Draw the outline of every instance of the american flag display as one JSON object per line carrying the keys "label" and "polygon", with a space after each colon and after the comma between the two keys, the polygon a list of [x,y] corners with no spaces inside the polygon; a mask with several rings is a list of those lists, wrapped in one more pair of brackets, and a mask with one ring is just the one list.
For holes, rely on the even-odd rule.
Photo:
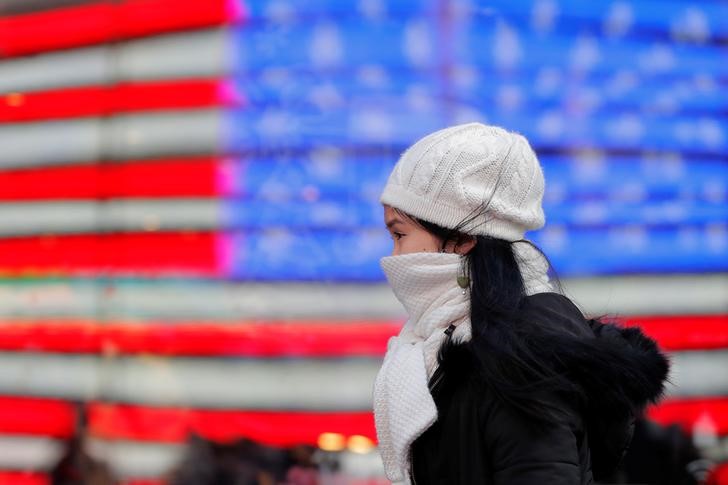
{"label": "american flag display", "polygon": [[649,417],[663,424],[678,423],[713,463],[716,482],[728,484],[728,419],[728,6],[725,2],[532,0],[526,1],[425,0],[295,1],[285,0],[0,0],[0,484],[45,484],[82,412],[91,447],[126,484],[160,484],[182,456],[189,432],[223,443],[243,436],[272,446],[321,445],[324,436],[341,438],[340,452],[350,466],[351,483],[385,483],[375,448],[363,451],[351,443],[376,444],[370,390],[390,336],[397,333],[405,315],[387,286],[377,260],[392,250],[377,197],[400,152],[422,135],[453,124],[480,120],[523,133],[539,155],[546,181],[546,228],[526,235],[545,251],[570,296],[590,315],[611,314],[653,336],[672,357],[673,373],[665,402],[649,410]]}

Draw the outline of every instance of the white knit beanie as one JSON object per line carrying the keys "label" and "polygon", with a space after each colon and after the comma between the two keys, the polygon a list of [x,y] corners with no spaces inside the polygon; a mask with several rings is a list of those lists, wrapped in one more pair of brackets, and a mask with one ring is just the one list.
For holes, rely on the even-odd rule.
{"label": "white knit beanie", "polygon": [[396,164],[380,197],[380,202],[401,210],[410,215],[446,228],[453,228],[462,221],[472,217],[472,221],[461,228],[462,232],[474,235],[486,235],[510,241],[522,240],[526,231],[540,229],[545,223],[542,202],[545,183],[543,173],[535,153],[522,135],[479,123],[469,123],[454,126],[431,133],[415,143],[404,152]]}

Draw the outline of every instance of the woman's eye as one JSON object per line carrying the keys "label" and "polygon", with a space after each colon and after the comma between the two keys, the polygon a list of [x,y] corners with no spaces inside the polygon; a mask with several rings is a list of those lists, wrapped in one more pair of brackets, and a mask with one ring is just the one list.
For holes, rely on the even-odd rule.
{"label": "woman's eye", "polygon": [[395,232],[394,234],[393,232],[393,238],[396,239],[400,239],[403,235],[403,234]]}

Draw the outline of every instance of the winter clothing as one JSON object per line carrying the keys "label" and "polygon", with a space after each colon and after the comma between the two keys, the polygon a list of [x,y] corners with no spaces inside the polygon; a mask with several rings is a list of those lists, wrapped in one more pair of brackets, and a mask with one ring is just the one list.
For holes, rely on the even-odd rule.
{"label": "winter clothing", "polygon": [[[396,296],[408,312],[409,318],[398,336],[390,338],[386,355],[374,385],[374,410],[380,450],[388,479],[397,482],[405,482],[408,468],[407,457],[408,449],[413,440],[437,420],[437,409],[427,384],[437,365],[437,353],[446,336],[444,330],[452,323],[455,327],[451,334],[453,340],[458,342],[471,340],[470,313],[470,294],[458,285],[457,278],[465,258],[457,253],[432,253],[420,252],[382,258],[381,265]],[[518,260],[528,263],[522,268],[527,294],[553,290],[544,271],[547,265],[540,254],[527,244],[516,244]]]}
{"label": "winter clothing", "polygon": [[[509,132],[500,127],[469,123],[443,129],[422,138],[404,152],[395,166],[380,197],[380,202],[398,208],[411,215],[447,228],[474,215],[474,219],[464,227],[463,232],[475,235],[488,235],[510,241],[522,239],[525,232],[543,227],[545,220],[541,204],[544,191],[544,177],[536,155],[523,135]],[[487,203],[487,211],[482,210]]]}
{"label": "winter clothing", "polygon": [[[490,363],[497,354],[483,354],[485,348],[498,351],[499,334],[470,324],[470,293],[456,285],[463,258],[457,254],[413,253],[382,258],[381,263],[395,294],[408,311],[409,319],[398,336],[392,337],[374,387],[375,425],[387,477],[396,483],[456,485],[461,484],[587,484],[613,470],[630,441],[638,409],[661,395],[669,364],[653,342],[636,329],[624,329],[587,319],[569,299],[553,291],[547,275],[548,264],[540,253],[523,240],[525,232],[543,227],[545,220],[541,205],[544,189],[543,173],[536,157],[525,138],[497,127],[473,123],[442,129],[419,140],[401,156],[387,182],[379,201],[417,218],[471,235],[483,235],[510,241],[527,291],[517,315],[524,320],[511,322],[540,362],[568,378],[561,391],[530,393],[547,411],[549,403],[561,412],[538,427],[495,394],[496,387],[479,373],[483,358]],[[483,348],[483,335],[494,338]]]}
{"label": "winter clothing", "polygon": [[564,335],[583,343],[582,349],[566,348],[559,340],[539,350],[544,356],[550,356],[554,366],[567,373],[588,396],[585,402],[570,395],[553,393],[542,397],[564,411],[562,418],[551,421],[545,429],[537,428],[494,396],[491,388],[479,378],[471,346],[477,342],[458,343],[447,340],[443,347],[443,361],[430,381],[438,413],[437,421],[413,442],[411,449],[412,474],[416,485],[435,484],[512,484],[563,485],[588,484],[612,473],[628,447],[634,430],[635,410],[660,397],[668,370],[668,361],[659,351],[655,343],[636,328],[624,328],[587,319],[568,298],[552,291],[527,296],[521,306],[530,322],[555,328]]}

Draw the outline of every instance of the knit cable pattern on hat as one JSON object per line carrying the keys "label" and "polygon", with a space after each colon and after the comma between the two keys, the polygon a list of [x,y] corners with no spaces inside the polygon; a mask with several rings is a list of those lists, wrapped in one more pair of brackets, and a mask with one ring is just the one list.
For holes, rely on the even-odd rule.
{"label": "knit cable pattern on hat", "polygon": [[479,123],[469,123],[443,129],[422,138],[404,152],[391,173],[380,197],[380,202],[402,210],[411,215],[444,227],[449,227],[474,215],[472,222],[463,228],[463,232],[476,235],[487,235],[511,241],[522,239],[527,231],[542,228],[546,220],[541,205],[545,183],[543,173],[535,153],[522,135]]}

